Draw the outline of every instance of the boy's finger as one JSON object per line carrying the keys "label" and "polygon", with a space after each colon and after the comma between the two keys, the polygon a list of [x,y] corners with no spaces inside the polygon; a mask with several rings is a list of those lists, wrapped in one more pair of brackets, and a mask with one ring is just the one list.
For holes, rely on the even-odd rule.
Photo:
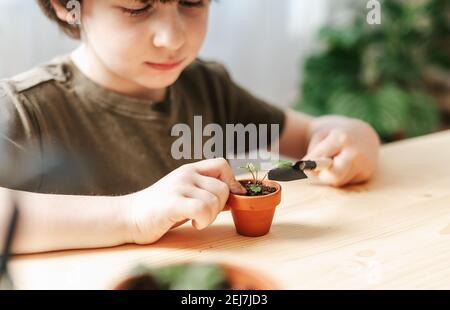
{"label": "boy's finger", "polygon": [[333,186],[338,187],[342,186],[346,184],[352,179],[353,175],[352,162],[348,152],[344,150],[344,151],[334,158],[333,162],[333,166],[331,168],[320,171],[318,175],[319,180],[325,183]]}
{"label": "boy's finger", "polygon": [[308,149],[307,152],[310,153],[316,146],[317,145],[326,138],[329,133],[328,131],[322,131],[315,133],[311,138],[308,145]]}
{"label": "boy's finger", "polygon": [[173,229],[174,229],[184,224],[188,221],[190,220],[185,219],[187,220],[180,221],[175,224],[170,228]]}
{"label": "boy's finger", "polygon": [[245,194],[246,190],[235,178],[234,174],[230,166],[227,161],[223,158],[218,158],[216,159],[211,159],[198,162],[194,164],[196,168],[198,173],[202,175],[212,177],[218,179],[227,184],[231,192],[235,194]]}
{"label": "boy's finger", "polygon": [[222,209],[224,207],[228,198],[230,191],[228,187],[225,183],[218,179],[212,177],[204,176],[199,174],[194,177],[194,182],[196,186],[209,192],[215,195],[219,199],[219,203]]}
{"label": "boy's finger", "polygon": [[207,227],[214,221],[215,217],[213,217],[210,208],[206,202],[197,199],[191,198],[183,198],[182,204],[177,208],[176,217],[180,219],[188,219],[192,220],[192,226],[198,230],[201,230]]}
{"label": "boy's finger", "polygon": [[185,197],[196,199],[206,203],[207,207],[207,211],[209,212],[211,218],[215,218],[219,212],[223,209],[223,205],[221,203],[220,199],[214,194],[209,191],[203,189],[199,187],[191,186],[193,187],[189,187],[185,193],[183,193]]}
{"label": "boy's finger", "polygon": [[332,158],[338,154],[346,144],[346,136],[344,136],[340,133],[336,131],[331,131],[326,137],[310,149],[305,159],[312,159],[322,157],[328,157]]}

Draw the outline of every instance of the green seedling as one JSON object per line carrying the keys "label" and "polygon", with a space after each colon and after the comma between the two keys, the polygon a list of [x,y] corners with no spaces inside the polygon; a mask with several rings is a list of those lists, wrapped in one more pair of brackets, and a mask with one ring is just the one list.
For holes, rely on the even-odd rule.
{"label": "green seedling", "polygon": [[[263,181],[267,178],[268,174],[268,172],[264,174],[264,175],[260,180],[259,178],[260,166],[252,163],[248,163],[244,166],[242,166],[239,168],[251,174],[252,176],[251,184],[249,184],[247,189],[251,192],[256,195],[260,194],[263,190]],[[292,162],[285,160],[281,160],[277,161],[272,161],[272,164],[274,168],[280,168],[284,169],[291,168],[293,164]]]}

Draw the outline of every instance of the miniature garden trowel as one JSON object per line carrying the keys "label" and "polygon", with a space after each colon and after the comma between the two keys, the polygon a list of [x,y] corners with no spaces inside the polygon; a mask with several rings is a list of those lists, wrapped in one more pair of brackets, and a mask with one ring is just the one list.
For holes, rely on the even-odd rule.
{"label": "miniature garden trowel", "polygon": [[273,169],[268,172],[268,176],[269,180],[280,181],[288,181],[299,180],[308,178],[304,171],[306,170],[313,171],[319,171],[330,168],[332,166],[333,160],[330,158],[323,158],[315,160],[305,160],[299,161],[292,165],[292,164],[287,165]]}

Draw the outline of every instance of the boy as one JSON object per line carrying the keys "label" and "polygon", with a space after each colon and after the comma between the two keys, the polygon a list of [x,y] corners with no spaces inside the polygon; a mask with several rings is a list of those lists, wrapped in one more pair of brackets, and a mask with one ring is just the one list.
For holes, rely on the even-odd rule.
{"label": "boy", "polygon": [[[254,97],[234,83],[221,65],[196,59],[206,33],[209,7],[208,0],[141,0],[81,0],[81,24],[76,23],[77,14],[68,14],[68,0],[37,0],[45,14],[60,25],[67,34],[81,40],[81,46],[70,55],[57,58],[52,62],[0,83],[0,123],[2,143],[2,167],[0,198],[3,206],[14,197],[20,206],[21,216],[13,250],[16,254],[66,249],[114,246],[126,243],[148,244],[156,241],[170,229],[190,220],[195,228],[202,229],[211,224],[222,210],[230,192],[241,193],[245,191],[236,180],[226,160],[222,158],[198,161],[173,159],[170,150],[174,140],[169,131],[176,124],[183,123],[192,126],[193,116],[202,115],[204,124],[276,124],[280,125],[279,149],[282,154],[296,158],[334,157],[333,167],[318,174],[318,178],[328,185],[339,186],[368,180],[375,171],[380,141],[371,127],[360,121],[334,116],[315,118],[292,111],[282,111]],[[48,159],[55,150],[64,155],[72,171],[48,170]],[[6,209],[1,208],[0,219],[7,218]],[[15,173],[5,172],[15,163]]]}

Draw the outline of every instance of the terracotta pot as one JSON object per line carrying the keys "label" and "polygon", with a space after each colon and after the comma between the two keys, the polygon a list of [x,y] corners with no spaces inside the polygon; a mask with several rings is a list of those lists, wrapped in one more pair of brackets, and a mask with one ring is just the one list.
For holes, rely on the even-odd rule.
{"label": "terracotta pot", "polygon": [[230,283],[233,290],[273,290],[277,289],[275,283],[260,273],[249,270],[231,265],[225,264],[220,264],[224,269],[226,276],[228,282]]}
{"label": "terracotta pot", "polygon": [[[281,202],[281,185],[276,182],[270,181],[264,181],[263,184],[267,186],[275,187],[277,190],[273,193],[262,196],[246,196],[230,194],[226,205],[231,209],[231,211],[237,232],[243,236],[256,237],[265,235],[270,231],[276,207]],[[240,180],[243,181],[250,181],[248,180]]]}
{"label": "terracotta pot", "polygon": [[[224,270],[227,281],[230,285],[232,290],[273,290],[278,289],[274,282],[260,273],[255,272],[239,267],[228,264],[223,264],[219,264]],[[126,278],[112,288],[115,290],[129,290],[135,287],[142,281],[146,281],[146,274],[136,275]]]}

